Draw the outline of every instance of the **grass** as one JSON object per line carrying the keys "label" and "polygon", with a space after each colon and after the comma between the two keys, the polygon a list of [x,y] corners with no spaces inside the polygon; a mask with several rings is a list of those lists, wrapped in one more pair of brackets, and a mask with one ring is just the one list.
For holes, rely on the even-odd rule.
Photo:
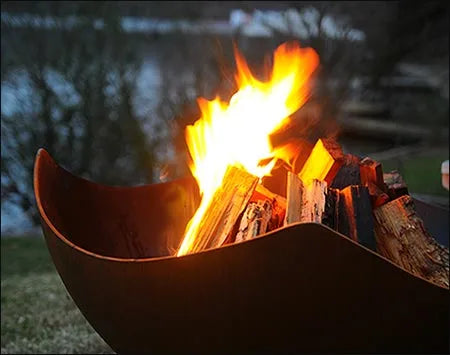
{"label": "grass", "polygon": [[85,354],[114,353],[109,347],[86,321],[66,291],[54,267],[44,241],[42,237],[1,237],[1,353],[15,354],[34,353],[79,353]]}
{"label": "grass", "polygon": [[381,161],[384,173],[393,170],[398,170],[407,184],[409,192],[416,193],[449,197],[449,192],[442,186],[441,179],[441,163],[445,160],[449,159],[449,154],[448,149],[443,150],[424,152],[417,155],[391,159],[383,161]]}

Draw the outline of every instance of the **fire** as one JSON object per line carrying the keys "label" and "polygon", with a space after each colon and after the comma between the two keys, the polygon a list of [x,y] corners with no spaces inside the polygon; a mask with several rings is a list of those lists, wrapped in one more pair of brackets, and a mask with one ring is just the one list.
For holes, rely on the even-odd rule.
{"label": "fire", "polygon": [[333,158],[329,153],[324,147],[323,141],[319,139],[313,149],[305,164],[299,174],[299,176],[305,185],[310,185],[314,179],[320,180],[324,180],[335,162]]}
{"label": "fire", "polygon": [[[187,127],[185,137],[192,160],[190,168],[198,183],[202,198],[199,208],[187,226],[183,240],[177,254],[179,256],[189,253],[196,238],[200,221],[202,220],[215,192],[221,187],[224,175],[229,166],[237,166],[260,178],[270,173],[277,159],[286,159],[285,152],[273,149],[269,139],[270,134],[286,124],[289,116],[296,111],[306,102],[309,92],[307,85],[310,77],[319,63],[318,54],[311,48],[302,48],[295,42],[282,44],[275,50],[272,71],[269,82],[258,81],[252,74],[245,60],[239,52],[235,50],[237,69],[236,80],[239,88],[227,104],[218,98],[210,101],[200,98],[198,101],[202,115],[194,124]],[[267,163],[261,166],[262,160]]]}

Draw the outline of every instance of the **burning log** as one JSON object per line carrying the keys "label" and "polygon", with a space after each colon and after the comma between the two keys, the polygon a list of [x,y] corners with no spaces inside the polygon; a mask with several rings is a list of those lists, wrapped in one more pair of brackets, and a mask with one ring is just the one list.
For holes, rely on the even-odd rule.
{"label": "burning log", "polygon": [[424,227],[422,220],[417,216],[412,198],[408,195],[404,195],[374,210],[375,226],[375,233],[377,244],[377,249],[379,253],[412,273],[422,277],[444,287],[449,287],[449,250],[437,243],[435,239],[428,233]]}
{"label": "burning log", "polygon": [[301,222],[314,222],[321,223],[322,219],[325,209],[325,203],[327,187],[327,182],[314,179],[311,184],[305,187],[303,192],[304,196],[302,208]]}
{"label": "burning log", "polygon": [[369,192],[367,188],[362,186],[349,186],[341,191],[337,189],[329,188],[326,195],[325,210],[322,223],[335,230],[349,237],[353,240],[375,251],[375,239],[373,229],[373,225],[372,210],[369,197]]}
{"label": "burning log", "polygon": [[330,185],[343,163],[343,154],[339,145],[333,139],[319,139],[315,145],[298,176],[299,176],[302,181],[305,185],[309,185],[314,178],[321,181],[326,181],[328,185]]}
{"label": "burning log", "polygon": [[238,218],[233,228],[223,244],[228,244],[244,240],[246,240],[272,230],[282,227],[286,211],[286,199],[272,192],[260,184],[258,184],[251,197],[245,210]]}
{"label": "burning log", "polygon": [[375,251],[376,249],[376,245],[374,233],[374,226],[372,214],[372,208],[368,188],[363,186],[349,186],[339,192],[338,210],[338,231],[361,244]]}
{"label": "burning log", "polygon": [[332,188],[343,189],[348,186],[353,185],[361,185],[360,168],[359,164],[360,162],[360,158],[354,155],[346,154],[343,160],[343,164],[337,173],[331,185]]}
{"label": "burning log", "polygon": [[386,192],[387,192],[387,188],[384,182],[383,178],[383,174],[382,167],[380,163],[368,157],[367,157],[360,161],[360,168],[361,184],[368,187],[372,203],[372,207],[375,208],[380,206],[389,201],[389,197]]}
{"label": "burning log", "polygon": [[287,203],[286,212],[285,225],[289,225],[301,221],[303,200],[303,184],[300,178],[293,173],[288,171],[287,180]]}
{"label": "burning log", "polygon": [[387,186],[387,192],[391,200],[394,200],[399,197],[408,194],[407,186],[399,172],[395,170],[391,171],[391,172],[383,174],[383,178],[384,182]]}
{"label": "burning log", "polygon": [[263,185],[275,193],[286,198],[287,184],[287,174],[289,170],[298,175],[312,151],[313,145],[305,139],[298,138],[280,147],[275,148],[278,156],[283,156],[287,161],[278,160],[276,166],[272,171],[270,176],[263,177],[262,181]]}
{"label": "burning log", "polygon": [[241,219],[239,229],[236,235],[235,241],[238,242],[250,239],[266,232],[268,228],[270,221],[272,217],[272,205],[271,201],[267,200],[259,200],[256,202],[249,202],[249,203]]}
{"label": "burning log", "polygon": [[325,204],[325,209],[322,221],[323,224],[337,231],[339,223],[339,208],[340,192],[338,189],[328,188],[327,190]]}
{"label": "burning log", "polygon": [[369,184],[373,184],[384,192],[388,191],[387,190],[383,177],[382,164],[368,157],[366,157],[360,161],[360,169],[361,185],[368,186]]}
{"label": "burning log", "polygon": [[288,225],[297,222],[316,222],[321,223],[323,214],[325,210],[325,201],[328,182],[331,183],[343,163],[343,154],[341,148],[334,140],[328,139],[319,139],[306,160],[298,176],[290,172],[288,173],[287,184],[287,203],[285,224]]}
{"label": "burning log", "polygon": [[253,195],[249,201],[252,202],[260,200],[269,199],[271,203],[272,207],[272,215],[267,228],[266,232],[282,227],[285,217],[286,211],[286,207],[287,203],[285,198],[277,194],[272,192],[263,186],[258,184]]}
{"label": "burning log", "polygon": [[[301,135],[301,131],[306,128],[304,126],[300,127],[297,122],[293,126],[291,121],[280,130],[271,134],[270,139],[271,144],[277,153],[276,155],[284,157],[284,159],[289,166],[291,171],[297,174],[300,172],[311,152],[313,148],[313,144],[309,140],[298,137],[292,138],[292,132],[296,132]],[[306,132],[303,133],[306,137]]]}
{"label": "burning log", "polygon": [[372,208],[375,208],[380,206],[384,204],[390,200],[389,196],[385,193],[376,185],[370,182],[367,185],[372,204]]}
{"label": "burning log", "polygon": [[327,187],[327,182],[313,179],[309,185],[305,185],[300,178],[289,171],[288,176],[287,201],[285,225],[287,225],[298,222],[314,222],[321,223],[323,214],[325,210],[325,199]]}
{"label": "burning log", "polygon": [[191,250],[195,252],[208,248],[214,248],[222,245],[233,228],[239,216],[245,208],[255,189],[258,181],[257,177],[241,169],[232,166],[228,168],[223,180],[222,186],[216,191],[211,203],[208,207],[203,219],[201,220],[195,242]]}

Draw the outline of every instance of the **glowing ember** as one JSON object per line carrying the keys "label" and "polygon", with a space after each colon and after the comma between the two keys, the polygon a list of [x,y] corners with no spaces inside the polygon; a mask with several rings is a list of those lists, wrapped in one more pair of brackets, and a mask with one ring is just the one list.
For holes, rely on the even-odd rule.
{"label": "glowing ember", "polygon": [[[270,134],[284,125],[291,114],[298,110],[306,102],[309,92],[307,86],[308,80],[320,61],[317,54],[312,48],[301,48],[296,42],[281,44],[274,53],[272,73],[269,82],[261,82],[254,78],[245,60],[236,49],[235,54],[238,72],[236,78],[239,89],[233,96],[228,104],[217,98],[211,102],[200,98],[198,102],[203,116],[186,129],[186,140],[192,160],[190,168],[198,183],[202,197],[200,205],[187,227],[183,241],[176,255],[180,256],[189,253],[197,236],[199,224],[202,220],[216,190],[221,186],[225,172],[229,166],[237,166],[260,178],[270,173],[277,159],[287,159],[285,150],[273,150],[269,138]],[[265,160],[266,165],[260,165],[261,160]]]}

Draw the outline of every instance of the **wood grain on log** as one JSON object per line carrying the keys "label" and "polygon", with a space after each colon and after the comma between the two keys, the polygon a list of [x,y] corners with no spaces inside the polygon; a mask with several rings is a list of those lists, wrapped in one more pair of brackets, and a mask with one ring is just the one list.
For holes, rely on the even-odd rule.
{"label": "wood grain on log", "polygon": [[321,181],[314,179],[311,184],[304,187],[303,199],[302,210],[301,222],[312,222],[321,223],[322,219],[325,209],[325,205],[327,188],[327,184],[325,181]]}
{"label": "wood grain on log", "polygon": [[236,221],[245,208],[255,189],[258,182],[257,177],[241,169],[232,166],[227,169],[224,177],[222,186],[216,191],[212,200],[200,224],[196,238],[190,252],[194,252],[208,248],[214,248],[222,245],[233,228]]}
{"label": "wood grain on log", "polygon": [[286,198],[283,197],[269,190],[260,184],[258,184],[249,202],[254,202],[260,200],[269,199],[271,203],[272,209],[272,214],[266,232],[282,227],[285,219],[287,204]]}
{"label": "wood grain on log", "polygon": [[377,249],[379,253],[410,272],[422,277],[443,287],[449,288],[449,250],[438,243],[426,230],[420,217],[417,216],[412,198],[408,195],[404,195],[374,210],[375,226],[375,233],[377,244]]}
{"label": "wood grain on log", "polygon": [[259,200],[255,202],[249,202],[245,211],[240,221],[239,229],[236,235],[235,241],[238,242],[250,239],[266,232],[268,228],[272,214],[272,205],[271,201],[266,199],[267,200]]}
{"label": "wood grain on log", "polygon": [[314,179],[309,185],[305,185],[300,178],[289,171],[288,178],[287,203],[285,225],[289,225],[298,222],[314,222],[321,223],[325,208],[325,203],[327,187],[327,183],[325,181],[321,181]]}
{"label": "wood grain on log", "polygon": [[286,210],[285,225],[289,225],[301,221],[303,200],[303,184],[300,178],[292,172],[288,172],[287,179],[287,203]]}

